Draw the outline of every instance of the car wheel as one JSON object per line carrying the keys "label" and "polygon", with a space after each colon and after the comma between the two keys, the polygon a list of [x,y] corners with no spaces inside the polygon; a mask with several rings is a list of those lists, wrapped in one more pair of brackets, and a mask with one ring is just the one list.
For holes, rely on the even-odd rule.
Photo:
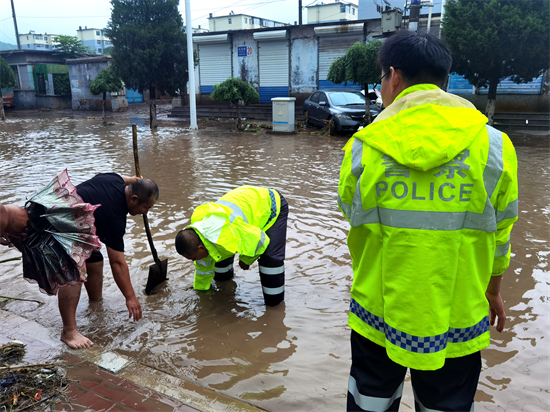
{"label": "car wheel", "polygon": [[309,113],[310,112],[306,111],[304,113],[303,119],[304,117],[304,124],[307,126],[311,126]]}
{"label": "car wheel", "polygon": [[331,136],[335,136],[336,134],[337,129],[336,127],[336,123],[333,117],[329,121],[328,130],[329,128],[329,135]]}

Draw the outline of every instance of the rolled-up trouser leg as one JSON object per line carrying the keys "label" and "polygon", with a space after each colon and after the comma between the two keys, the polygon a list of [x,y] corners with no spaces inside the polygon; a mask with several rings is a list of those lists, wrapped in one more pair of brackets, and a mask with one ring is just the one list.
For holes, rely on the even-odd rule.
{"label": "rolled-up trouser leg", "polygon": [[288,203],[281,194],[281,211],[274,224],[266,231],[266,235],[270,238],[270,243],[265,251],[259,259],[259,269],[261,282],[263,290],[264,299],[267,306],[276,306],[284,300],[284,287],[285,271],[284,267],[288,210]]}
{"label": "rolled-up trouser leg", "polygon": [[232,279],[234,275],[234,270],[233,266],[234,260],[234,255],[220,262],[216,262],[214,270],[215,272],[214,280],[219,281],[224,281]]}

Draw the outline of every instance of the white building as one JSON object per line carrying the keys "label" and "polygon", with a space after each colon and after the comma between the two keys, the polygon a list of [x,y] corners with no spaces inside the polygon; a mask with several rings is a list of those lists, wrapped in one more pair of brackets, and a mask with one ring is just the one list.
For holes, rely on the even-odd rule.
{"label": "white building", "polygon": [[22,50],[54,50],[56,45],[58,44],[58,35],[54,34],[40,33],[35,33],[35,31],[30,31],[29,33],[23,34],[19,34],[19,40]]}
{"label": "white building", "polygon": [[234,14],[232,11],[229,15],[213,17],[213,13],[210,13],[208,20],[209,20],[209,32],[215,32],[237,30],[254,29],[272,27],[279,27],[288,26],[289,24],[272,20],[257,17],[245,14]]}
{"label": "white building", "polygon": [[307,23],[309,24],[325,22],[335,22],[355,20],[358,20],[358,6],[352,3],[337,0],[331,3],[325,2],[318,2],[317,4],[306,6],[307,10]]}
{"label": "white building", "polygon": [[98,54],[102,54],[111,47],[111,43],[109,38],[105,36],[106,29],[90,28],[88,29],[86,25],[84,29],[80,25],[77,31],[77,37],[83,45],[91,48],[94,53]]}

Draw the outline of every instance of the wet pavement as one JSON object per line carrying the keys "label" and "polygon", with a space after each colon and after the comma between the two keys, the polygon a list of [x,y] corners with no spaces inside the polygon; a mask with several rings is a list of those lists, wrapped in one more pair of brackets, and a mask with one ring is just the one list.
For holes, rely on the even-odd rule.
{"label": "wet pavement", "polygon": [[[169,282],[151,297],[143,294],[149,265],[153,263],[140,217],[129,217],[125,245],[132,280],[145,316],[139,323],[129,321],[124,300],[106,264],[103,302],[91,304],[84,292],[76,314],[80,330],[101,348],[123,355],[139,364],[163,373],[166,381],[188,382],[255,406],[272,411],[332,411],[344,409],[350,363],[349,334],[347,315],[352,277],[350,259],[345,242],[348,226],[336,204],[338,174],[346,138],[307,134],[276,136],[259,133],[238,133],[212,128],[191,131],[166,121],[157,131],[139,127],[139,149],[142,174],[160,184],[160,198],[148,217],[160,259],[168,258]],[[478,411],[550,410],[549,358],[548,275],[550,196],[549,148],[518,146],[520,189],[520,219],[512,233],[513,259],[503,281],[503,294],[509,320],[503,333],[492,332],[492,346],[483,352],[483,369],[476,398]],[[231,188],[246,184],[266,186],[280,190],[290,205],[287,251],[285,304],[265,309],[256,264],[247,272],[236,267],[236,278],[216,285],[209,293],[192,290],[193,265],[178,256],[173,246],[176,232],[187,224],[194,208],[204,202],[214,201]],[[0,126],[0,169],[2,173],[0,203],[23,204],[25,199],[66,167],[75,185],[102,171],[134,175],[131,130],[127,119],[112,126],[102,126],[99,119],[65,118],[10,118]],[[19,262],[0,264],[0,295],[42,300],[45,305],[14,301],[3,309],[39,323],[49,330],[53,340],[62,331],[56,298],[41,295],[37,287],[24,281]],[[401,410],[413,410],[411,387],[407,384]],[[0,248],[0,260],[15,256],[18,252]],[[137,368],[134,375],[146,382],[147,374]]]}

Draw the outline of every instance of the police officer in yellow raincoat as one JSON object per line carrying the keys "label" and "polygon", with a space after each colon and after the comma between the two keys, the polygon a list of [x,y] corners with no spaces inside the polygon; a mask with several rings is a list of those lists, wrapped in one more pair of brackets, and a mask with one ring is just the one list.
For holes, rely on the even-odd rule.
{"label": "police officer in yellow raincoat", "polygon": [[194,288],[200,290],[210,290],[212,279],[222,281],[232,279],[234,274],[233,263],[235,254],[239,253],[239,266],[246,271],[255,261],[259,259],[259,273],[266,305],[275,306],[284,300],[284,266],[288,209],[288,204],[284,197],[276,190],[261,187],[243,186],[230,191],[214,203],[207,203],[200,206],[193,212],[190,225],[176,235],[176,248],[179,254],[195,262]]}
{"label": "police officer in yellow raincoat", "polygon": [[381,95],[386,108],[372,124],[355,134],[346,144],[338,191],[338,204],[351,226],[347,240],[354,272],[349,318],[351,328],[352,364],[348,388],[348,410],[398,411],[406,369],[410,368],[417,410],[450,411],[473,411],[473,402],[481,368],[480,350],[490,345],[489,325],[496,323],[496,330],[502,332],[506,317],[500,293],[501,278],[510,261],[510,233],[517,216],[518,198],[516,153],[507,135],[487,125],[487,119],[470,102],[442,90],[451,67],[451,53],[439,38],[402,30],[386,40],[378,56],[381,73]]}

